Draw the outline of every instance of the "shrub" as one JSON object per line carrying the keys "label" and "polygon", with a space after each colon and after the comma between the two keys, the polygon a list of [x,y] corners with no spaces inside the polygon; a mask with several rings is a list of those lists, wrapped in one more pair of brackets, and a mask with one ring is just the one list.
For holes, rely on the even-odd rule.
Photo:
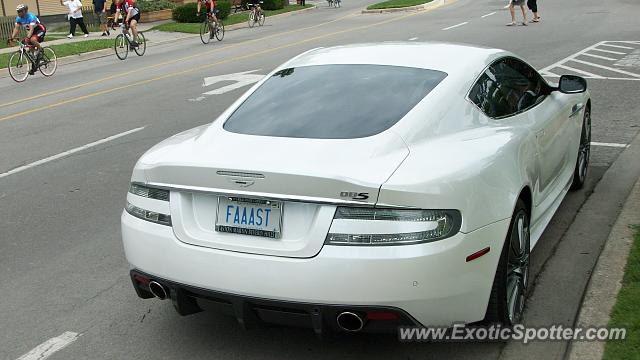
{"label": "shrub", "polygon": [[284,8],[285,2],[282,0],[263,0],[262,9],[267,10],[276,10]]}
{"label": "shrub", "polygon": [[174,9],[176,5],[172,1],[168,0],[138,0],[136,3],[141,12],[147,12],[163,10],[168,9]]}
{"label": "shrub", "polygon": [[[203,17],[207,8],[202,4],[201,11],[201,15],[199,18],[196,14],[197,10],[197,3],[188,3],[183,5],[175,7],[173,10],[172,15],[173,20],[183,23],[197,23],[203,21]],[[217,1],[217,7],[220,11],[217,16],[221,19],[225,19],[230,13],[231,5],[229,1],[225,0]]]}
{"label": "shrub", "polygon": [[226,0],[219,0],[217,3],[217,10],[218,8],[219,12],[217,15],[217,17],[224,20],[225,19],[229,16],[231,9],[231,2]]}
{"label": "shrub", "polygon": [[172,17],[175,21],[185,23],[194,23],[201,22],[203,18],[196,16],[197,8],[197,3],[188,3],[183,5],[175,7],[172,13]]}

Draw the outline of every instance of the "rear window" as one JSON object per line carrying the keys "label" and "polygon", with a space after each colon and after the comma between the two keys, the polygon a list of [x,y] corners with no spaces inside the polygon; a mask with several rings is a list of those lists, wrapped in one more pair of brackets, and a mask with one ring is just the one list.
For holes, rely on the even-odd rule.
{"label": "rear window", "polygon": [[231,132],[244,134],[281,137],[338,139],[366,137],[377,134],[389,128],[395,124],[446,77],[446,73],[434,70],[382,65],[320,65],[285,69],[274,74],[237,108],[224,124],[224,129]]}

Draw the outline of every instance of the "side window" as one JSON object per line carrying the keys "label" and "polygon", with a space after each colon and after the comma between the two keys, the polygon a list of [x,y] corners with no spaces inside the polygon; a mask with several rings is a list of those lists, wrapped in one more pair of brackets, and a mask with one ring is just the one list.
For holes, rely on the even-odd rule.
{"label": "side window", "polygon": [[506,117],[527,110],[541,101],[545,94],[544,83],[535,70],[519,60],[512,58],[504,58],[491,65],[472,87],[469,97],[488,117]]}

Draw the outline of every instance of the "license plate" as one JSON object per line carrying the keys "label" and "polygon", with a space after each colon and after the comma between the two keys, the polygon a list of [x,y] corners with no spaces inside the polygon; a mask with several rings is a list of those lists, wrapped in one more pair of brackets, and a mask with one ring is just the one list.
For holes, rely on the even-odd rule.
{"label": "license plate", "polygon": [[218,204],[217,215],[215,225],[215,231],[222,232],[273,238],[281,238],[281,226],[283,203],[278,201],[229,197],[218,197]]}

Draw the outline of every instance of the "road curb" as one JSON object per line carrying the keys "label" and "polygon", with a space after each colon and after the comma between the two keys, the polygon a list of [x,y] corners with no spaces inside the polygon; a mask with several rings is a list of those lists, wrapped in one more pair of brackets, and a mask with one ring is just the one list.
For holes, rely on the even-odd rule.
{"label": "road curb", "polygon": [[[628,257],[633,244],[634,230],[629,226],[640,224],[640,178],[636,183],[619,216],[611,232],[599,257],[595,268],[591,276],[587,290],[585,294],[576,325],[580,327],[594,326],[605,327],[609,322],[611,312],[621,288]],[[569,360],[601,360],[606,342],[601,341],[585,342],[574,341],[569,346]]]}
{"label": "road curb", "polygon": [[406,12],[410,12],[421,11],[436,8],[445,5],[447,0],[434,0],[428,3],[414,6],[398,8],[378,9],[367,10],[367,9],[362,10],[362,14],[376,14],[385,13]]}

